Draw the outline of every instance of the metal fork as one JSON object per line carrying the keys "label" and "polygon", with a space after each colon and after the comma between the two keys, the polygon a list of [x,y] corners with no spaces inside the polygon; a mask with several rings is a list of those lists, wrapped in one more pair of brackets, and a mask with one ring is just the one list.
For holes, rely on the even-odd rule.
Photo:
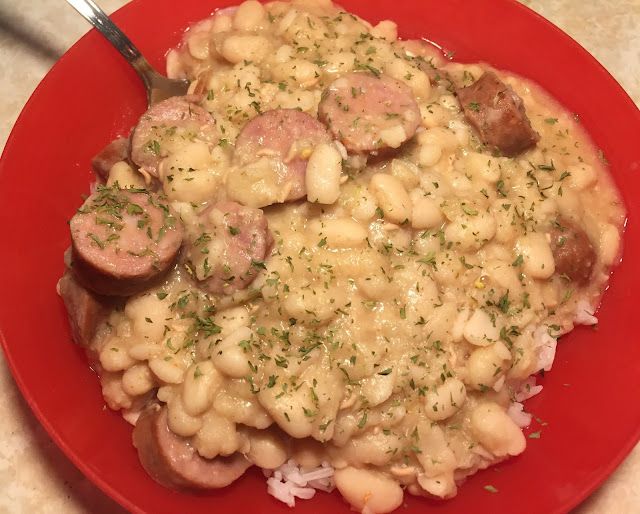
{"label": "metal fork", "polygon": [[181,79],[170,79],[155,71],[129,39],[98,6],[91,0],[66,0],[72,6],[107,39],[114,46],[136,71],[145,85],[149,107],[169,97],[183,95],[187,93],[190,81]]}

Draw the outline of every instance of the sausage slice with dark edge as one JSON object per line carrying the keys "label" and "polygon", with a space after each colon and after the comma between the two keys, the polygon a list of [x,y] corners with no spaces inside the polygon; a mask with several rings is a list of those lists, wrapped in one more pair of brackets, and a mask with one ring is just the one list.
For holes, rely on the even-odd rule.
{"label": "sausage slice with dark edge", "polygon": [[131,136],[131,159],[144,172],[157,177],[158,173],[157,167],[162,159],[169,154],[170,150],[177,144],[196,139],[211,143],[217,142],[218,136],[214,119],[209,112],[197,103],[201,97],[197,95],[182,96],[172,97],[154,105],[142,115]]}
{"label": "sausage slice with dark edge", "polygon": [[263,262],[269,253],[273,242],[268,226],[267,220],[262,210],[246,207],[234,202],[221,202],[202,212],[199,217],[199,229],[191,235],[185,254],[185,264],[190,275],[199,282],[200,287],[214,294],[229,294],[245,288],[253,281],[264,264]]}
{"label": "sausage slice with dark edge", "polygon": [[457,89],[457,95],[465,116],[469,122],[478,132],[483,143],[509,157],[515,156],[535,146],[541,137],[534,131],[528,118],[522,100],[511,87],[502,82],[494,72],[488,70],[474,83],[467,87]]}
{"label": "sausage slice with dark edge", "polygon": [[91,344],[96,334],[98,326],[108,318],[111,303],[108,299],[100,297],[89,291],[80,285],[69,271],[66,271],[58,283],[57,289],[64,302],[68,316],[74,342],[82,346],[87,347]]}
{"label": "sausage slice with dark edge", "polygon": [[98,153],[91,161],[93,169],[97,176],[104,180],[106,182],[109,176],[110,171],[114,164],[121,161],[126,161],[129,159],[130,147],[130,142],[129,138],[119,137],[111,142]]}
{"label": "sausage slice with dark edge", "polygon": [[173,216],[167,204],[157,195],[141,189],[121,189],[115,187],[101,187],[87,199],[70,221],[72,241],[71,268],[76,278],[87,288],[100,295],[117,296],[129,296],[145,289],[163,277],[174,263],[182,242],[183,230],[182,224]]}
{"label": "sausage slice with dark edge", "polygon": [[329,128],[332,133],[350,152],[357,153],[373,152],[390,148],[397,148],[414,135],[420,123],[420,111],[412,91],[407,85],[389,76],[382,74],[356,73],[347,73],[331,83],[323,93],[318,109],[318,117]]}
{"label": "sausage slice with dark edge", "polygon": [[560,217],[552,225],[550,232],[550,243],[554,259],[557,274],[566,276],[574,283],[579,286],[584,286],[589,283],[597,260],[597,254],[589,238],[583,229],[567,219]]}
{"label": "sausage slice with dark edge", "polygon": [[195,489],[212,489],[225,487],[240,477],[253,464],[240,453],[236,453],[228,457],[217,457],[213,459],[206,459],[200,456],[187,440],[171,432],[167,424],[167,409],[156,404],[147,408],[140,416],[133,431],[133,444],[137,448],[140,461],[145,470],[158,482],[169,487]]}

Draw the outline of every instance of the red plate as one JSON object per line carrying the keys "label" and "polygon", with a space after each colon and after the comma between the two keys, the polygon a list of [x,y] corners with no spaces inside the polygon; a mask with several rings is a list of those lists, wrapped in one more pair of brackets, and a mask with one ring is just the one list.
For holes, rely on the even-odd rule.
{"label": "red plate", "polygon": [[[440,512],[545,513],[565,512],[587,496],[618,465],[640,437],[640,347],[637,343],[635,295],[640,291],[639,252],[640,187],[638,141],[640,113],[622,89],[592,57],[562,32],[518,3],[508,0],[440,1],[343,0],[342,5],[373,22],[389,17],[398,23],[402,38],[427,38],[454,52],[461,61],[484,61],[533,79],[578,115],[611,164],[612,172],[628,207],[630,222],[625,238],[624,263],[616,271],[599,314],[600,324],[597,330],[582,328],[562,339],[553,371],[544,378],[544,393],[527,403],[527,409],[546,422],[539,439],[531,439],[524,455],[471,477],[454,500],[439,503],[407,496],[405,513],[436,509]],[[63,306],[54,289],[63,268],[63,252],[69,244],[67,222],[91,182],[90,158],[116,135],[126,133],[145,108],[145,95],[137,76],[94,30],[63,56],[31,97],[9,139],[0,166],[0,224],[5,232],[5,248],[0,257],[2,343],[18,385],[35,413],[65,454],[95,483],[129,510],[156,514],[182,512],[291,512],[266,494],[265,481],[256,469],[227,489],[209,494],[182,494],[160,487],[143,472],[131,443],[131,426],[104,406],[97,378],[88,368],[83,351],[72,344]],[[185,27],[234,0],[205,1],[137,0],[113,15],[115,20],[160,70],[167,49],[177,44]],[[349,512],[338,495],[317,494],[315,500],[299,502],[297,513]],[[489,483],[499,490],[495,495],[482,488]]]}

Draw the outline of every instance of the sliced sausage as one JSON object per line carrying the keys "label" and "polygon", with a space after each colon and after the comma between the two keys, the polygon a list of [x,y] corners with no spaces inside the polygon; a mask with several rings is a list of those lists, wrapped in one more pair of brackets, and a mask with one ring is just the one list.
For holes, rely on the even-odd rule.
{"label": "sliced sausage", "polygon": [[181,224],[172,214],[169,208],[159,196],[140,189],[121,190],[116,187],[100,187],[97,192],[90,195],[70,221],[72,241],[71,267],[75,275],[84,286],[99,294],[105,295],[128,296],[146,288],[164,275],[175,261],[182,242],[183,229]]}
{"label": "sliced sausage", "polygon": [[67,311],[73,339],[77,344],[88,347],[94,339],[98,327],[108,316],[110,303],[108,299],[100,297],[89,291],[80,285],[69,271],[66,271],[58,283],[57,290],[62,298]]}
{"label": "sliced sausage", "polygon": [[234,202],[221,202],[204,211],[200,216],[199,229],[191,235],[186,255],[186,266],[192,277],[196,279],[201,287],[214,294],[229,294],[246,287],[254,280],[271,248],[273,240],[269,231],[267,221],[262,210],[246,207]]}
{"label": "sliced sausage", "polygon": [[265,112],[249,121],[243,128],[237,138],[234,156],[234,160],[237,165],[242,166],[250,163],[262,156],[267,156],[276,159],[281,165],[282,170],[277,180],[281,189],[288,194],[283,195],[286,202],[302,198],[306,195],[305,182],[305,172],[308,159],[317,144],[330,142],[331,138],[324,125],[310,115],[301,111],[293,109],[276,109]]}
{"label": "sliced sausage", "polygon": [[319,119],[327,125],[334,136],[351,152],[358,153],[371,152],[388,148],[397,148],[415,134],[420,122],[420,111],[412,91],[407,85],[387,75],[378,76],[367,73],[349,73],[337,79],[324,90],[318,110]]}
{"label": "sliced sausage", "polygon": [[457,95],[465,116],[469,122],[478,132],[483,143],[499,151],[506,156],[513,157],[535,146],[541,137],[533,129],[524,107],[523,101],[511,87],[502,82],[494,72],[486,71],[479,80],[467,87],[457,89]]}
{"label": "sliced sausage", "polygon": [[115,163],[128,160],[130,151],[130,142],[129,138],[119,137],[111,142],[98,153],[91,161],[94,172],[105,181],[108,179],[109,173]]}
{"label": "sliced sausage", "polygon": [[131,158],[143,171],[157,177],[157,168],[162,158],[166,157],[173,147],[182,143],[186,140],[199,139],[209,143],[215,143],[218,137],[214,119],[211,114],[198,104],[200,97],[196,95],[188,95],[169,98],[154,105],[142,115],[131,136]]}
{"label": "sliced sausage", "polygon": [[228,457],[218,457],[214,459],[206,459],[200,456],[187,440],[171,432],[167,424],[167,412],[166,407],[161,408],[157,405],[152,405],[142,412],[133,431],[133,444],[137,448],[140,461],[145,470],[158,482],[165,486],[177,488],[206,489],[222,488],[230,484],[244,474],[251,464],[242,454],[236,453]]}
{"label": "sliced sausage", "polygon": [[597,259],[597,254],[589,238],[583,229],[565,218],[559,218],[552,226],[550,233],[550,242],[557,274],[569,277],[571,281],[580,286],[587,285],[592,275],[593,269]]}

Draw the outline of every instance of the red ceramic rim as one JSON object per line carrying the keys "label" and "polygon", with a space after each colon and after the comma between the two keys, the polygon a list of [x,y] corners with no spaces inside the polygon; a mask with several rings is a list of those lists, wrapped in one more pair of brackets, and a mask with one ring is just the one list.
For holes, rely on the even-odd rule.
{"label": "red ceramic rim", "polygon": [[[388,18],[398,21],[402,38],[424,37],[455,53],[456,59],[465,62],[483,61],[534,79],[580,118],[598,146],[605,152],[628,209],[630,222],[625,237],[625,261],[616,271],[599,314],[599,331],[581,328],[561,340],[554,370],[544,378],[545,392],[527,403],[527,409],[549,424],[534,423],[529,432],[542,429],[542,439],[531,441],[524,455],[473,476],[461,489],[458,497],[445,503],[407,497],[405,513],[427,508],[447,512],[475,511],[508,512],[565,512],[585,498],[614,470],[640,438],[640,406],[633,396],[640,386],[640,347],[635,346],[633,295],[640,285],[640,275],[632,266],[640,255],[640,237],[637,231],[640,160],[637,156],[637,136],[640,132],[640,112],[619,85],[584,49],[547,21],[513,0],[452,0],[445,2],[410,0],[344,0],[341,5],[373,22]],[[7,243],[0,259],[0,281],[6,294],[0,302],[0,339],[16,382],[35,414],[59,447],[100,488],[132,512],[205,512],[213,508],[259,512],[289,512],[288,508],[266,496],[264,480],[256,470],[226,490],[193,496],[162,489],[142,472],[130,442],[130,427],[115,413],[104,410],[97,381],[81,350],[71,345],[64,310],[53,288],[63,269],[62,252],[69,241],[65,221],[72,215],[90,181],[89,159],[101,146],[133,125],[145,106],[145,96],[136,75],[94,30],[73,46],[58,62],[34,92],[15,125],[0,162],[0,221]],[[214,0],[210,4],[197,0],[135,0],[112,16],[160,70],[166,50],[176,44],[183,30],[215,9],[236,3],[232,0]],[[318,494],[313,501],[300,502],[296,512],[349,511],[335,495]],[[482,486],[494,484],[501,492],[491,495]]]}

